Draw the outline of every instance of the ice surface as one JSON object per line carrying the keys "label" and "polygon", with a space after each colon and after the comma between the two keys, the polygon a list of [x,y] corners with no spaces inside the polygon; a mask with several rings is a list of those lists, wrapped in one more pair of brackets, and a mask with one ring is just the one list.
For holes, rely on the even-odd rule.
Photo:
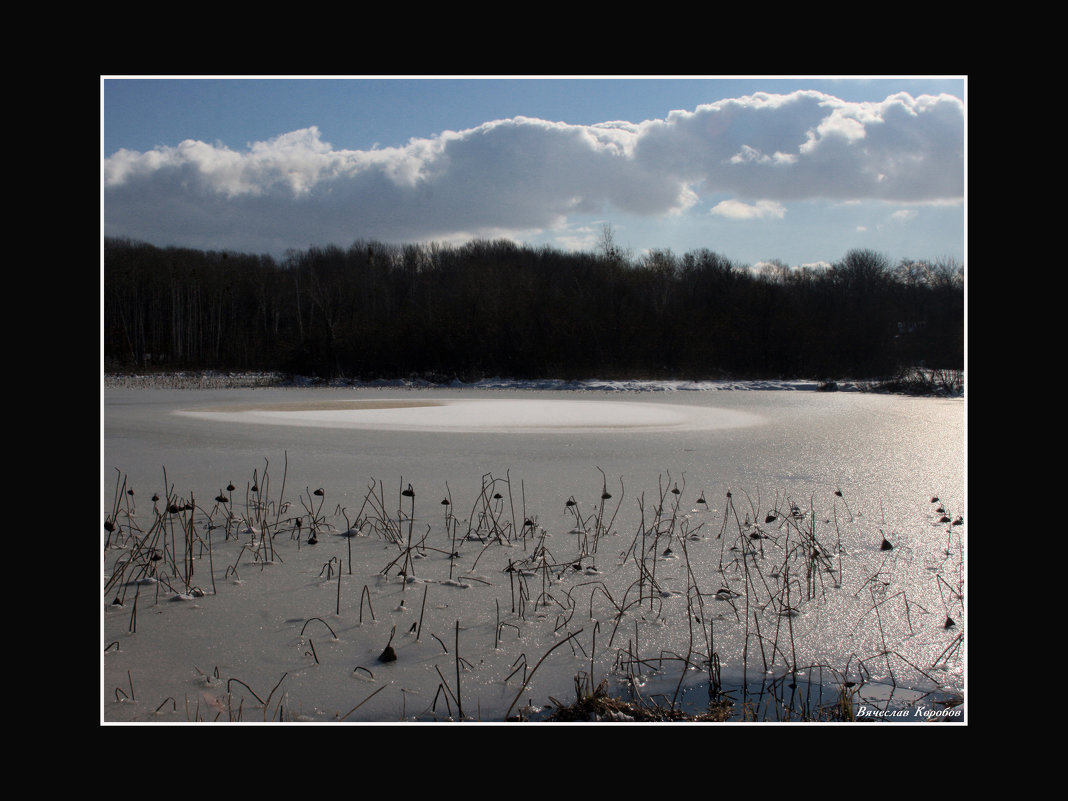
{"label": "ice surface", "polygon": [[[937,684],[964,691],[963,657],[940,658],[963,633],[964,527],[941,522],[930,497],[966,520],[963,401],[804,391],[684,392],[662,386],[641,394],[607,387],[559,390],[443,388],[108,389],[104,398],[103,515],[116,530],[106,534],[104,582],[117,581],[103,596],[101,717],[105,722],[227,720],[387,722],[459,719],[499,722],[519,709],[574,699],[577,675],[610,680],[615,692],[630,692],[618,682],[636,673],[635,692],[656,703],[679,702],[697,711],[708,699],[708,653],[715,651],[724,683],[741,709],[741,681],[790,697],[795,684],[813,706],[832,702],[842,676],[857,683],[860,702],[886,687],[893,705]],[[787,564],[812,552],[798,545],[811,529],[829,556],[818,574]],[[197,511],[162,514],[171,496],[196,501]],[[678,657],[689,653],[700,669],[682,669]],[[388,642],[398,659],[378,661]],[[318,544],[308,543],[314,520]],[[884,534],[895,548],[880,550]]]}

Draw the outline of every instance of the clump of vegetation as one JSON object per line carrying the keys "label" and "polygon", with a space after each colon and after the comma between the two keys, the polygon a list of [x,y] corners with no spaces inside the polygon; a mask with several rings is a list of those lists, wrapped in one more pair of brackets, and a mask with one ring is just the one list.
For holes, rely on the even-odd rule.
{"label": "clump of vegetation", "polygon": [[929,369],[918,367],[912,367],[903,370],[891,378],[863,383],[860,388],[868,391],[897,393],[913,395],[933,395],[958,396],[964,394],[964,374],[962,370]]}
{"label": "clump of vegetation", "polygon": [[[764,499],[727,491],[718,509],[710,509],[706,493],[689,491],[685,480],[662,475],[654,492],[639,494],[629,514],[621,509],[630,494],[601,473],[592,505],[560,499],[568,532],[554,539],[528,506],[523,484],[487,472],[465,518],[445,485],[442,516],[418,517],[415,499],[426,494],[401,479],[394,494],[372,479],[354,516],[338,504],[332,523],[325,489],[304,487],[298,511],[286,500],[287,460],[277,483],[267,462],[246,482],[227,482],[209,504],[179,494],[168,483],[138,515],[133,488],[120,472],[104,522],[105,598],[113,628],[107,652],[137,633],[139,608],[165,600],[209,599],[225,591],[227,580],[242,583],[237,571],[281,569],[294,549],[329,556],[314,582],[329,589],[329,614],[354,626],[336,628],[309,610],[295,639],[307,663],[322,664],[311,633],[337,643],[364,624],[364,602],[375,624],[370,586],[353,571],[353,541],[373,541],[382,564],[374,585],[399,595],[400,611],[412,600],[412,616],[375,643],[380,665],[420,663],[405,648],[422,647],[421,658],[446,660],[449,676],[434,664],[440,682],[423,717],[434,721],[482,714],[463,674],[486,669],[515,696],[502,719],[531,719],[526,712],[511,716],[541,668],[569,651],[586,666],[574,679],[574,702],[552,701],[551,721],[854,721],[866,687],[940,686],[936,674],[960,663],[964,642],[964,516],[933,495],[930,530],[936,536],[921,578],[934,584],[935,593],[900,578],[918,554],[903,532],[894,532],[894,547],[843,548],[843,528],[862,525],[863,513],[847,503],[841,488],[829,493],[821,510],[815,497]],[[286,673],[269,693],[255,692],[241,676],[225,677],[226,695],[207,702],[217,713],[238,721],[255,709],[285,720],[290,702],[283,692],[272,713],[269,706]],[[432,585],[466,593],[474,584],[498,588],[465,609],[476,621],[425,617]],[[809,653],[807,638],[821,639],[826,626],[841,626],[855,649],[836,667]],[[923,632],[930,656],[949,642],[932,662],[923,663],[899,645]],[[478,654],[497,654],[519,650],[509,670],[488,667]],[[132,674],[114,693],[117,704],[135,699]],[[535,662],[529,644],[555,642]],[[449,644],[432,629],[445,623],[453,629]],[[382,684],[345,716],[391,685]],[[348,669],[375,678],[365,664]],[[471,643],[477,630],[486,640]],[[478,605],[488,596],[490,611]]]}
{"label": "clump of vegetation", "polygon": [[676,707],[629,701],[610,694],[605,679],[593,691],[581,695],[572,703],[562,703],[553,699],[554,709],[545,720],[549,722],[725,722],[731,719],[734,713],[734,702],[725,696],[710,702],[707,712],[695,714],[687,713]]}

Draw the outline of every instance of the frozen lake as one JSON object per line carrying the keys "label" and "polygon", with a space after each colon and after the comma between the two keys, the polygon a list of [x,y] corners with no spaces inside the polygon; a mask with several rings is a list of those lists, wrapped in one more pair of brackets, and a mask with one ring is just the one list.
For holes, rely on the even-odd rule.
{"label": "frozen lake", "polygon": [[[118,475],[136,489],[139,515],[149,518],[152,492],[164,493],[164,477],[177,494],[204,504],[232,482],[242,492],[268,462],[275,493],[286,469],[286,501],[323,487],[328,511],[358,509],[376,480],[395,498],[400,486],[411,484],[421,502],[417,520],[439,515],[438,501],[448,492],[468,512],[487,476],[510,479],[513,501],[555,538],[558,551],[575,518],[564,502],[573,497],[587,514],[596,508],[604,482],[619,503],[617,552],[624,551],[641,522],[640,499],[648,507],[665,487],[675,484],[701,538],[716,536],[728,491],[753,524],[769,510],[798,505],[825,526],[842,519],[841,548],[861,561],[853,586],[844,581],[852,604],[825,607],[860,622],[872,604],[860,572],[879,569],[882,536],[895,541],[895,581],[902,581],[909,627],[894,649],[916,660],[931,659],[949,639],[938,634],[947,602],[932,569],[953,531],[932,517],[932,496],[954,514],[966,515],[964,400],[803,391],[595,392],[446,389],[347,389],[107,390],[104,397],[103,504],[109,511]],[[108,656],[104,716],[109,719],[142,719],[143,712],[107,704],[112,684],[123,685],[138,644],[123,629],[130,611],[104,610],[107,641],[121,639],[123,656]],[[857,646],[823,641],[814,651],[831,660]],[[964,689],[960,666],[939,674],[949,688]],[[714,592],[720,579],[713,573],[694,574]],[[159,685],[159,700],[181,692]],[[707,529],[700,530],[701,515],[710,515]],[[141,677],[144,695],[149,694],[150,679]],[[915,633],[924,616],[927,635]]]}

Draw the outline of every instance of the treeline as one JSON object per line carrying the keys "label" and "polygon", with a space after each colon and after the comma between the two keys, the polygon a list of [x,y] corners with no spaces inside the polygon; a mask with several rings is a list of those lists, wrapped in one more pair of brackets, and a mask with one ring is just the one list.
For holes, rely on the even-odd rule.
{"label": "treeline", "polygon": [[104,349],[106,370],[172,369],[273,370],[309,376],[360,378],[423,376],[442,379],[487,377],[550,378],[884,377],[921,362],[932,368],[962,369],[964,357],[964,268],[951,261],[892,263],[876,252],[855,249],[827,268],[791,269],[776,263],[753,271],[705,248],[679,255],[663,249],[636,257],[619,251],[608,238],[599,252],[567,252],[500,241],[474,241],[458,247],[434,243],[397,246],[368,241],[288,253],[285,258],[153,246],[126,240],[104,241]]}

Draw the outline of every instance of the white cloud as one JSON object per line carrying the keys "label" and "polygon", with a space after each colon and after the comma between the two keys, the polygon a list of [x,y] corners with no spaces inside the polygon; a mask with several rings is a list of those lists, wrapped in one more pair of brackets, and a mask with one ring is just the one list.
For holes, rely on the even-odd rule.
{"label": "white cloud", "polygon": [[559,227],[574,215],[600,215],[611,212],[650,217],[682,213],[710,193],[731,195],[712,212],[732,218],[782,219],[786,203],[810,199],[932,202],[958,199],[964,194],[963,103],[955,97],[894,95],[879,103],[851,103],[814,91],[801,91],[786,95],[757,94],[670,113],[666,119],[632,123],[618,120],[584,127],[517,116],[410,142],[400,147],[360,151],[336,149],[312,126],[238,149],[191,140],[141,153],[121,149],[104,161],[105,221],[107,234],[209,247],[273,250],[317,244],[350,242],[359,237],[403,241],[513,233]]}
{"label": "white cloud", "polygon": [[597,250],[602,238],[602,228],[590,226],[575,226],[568,229],[554,236],[554,245],[565,250],[578,251],[592,251]]}
{"label": "white cloud", "polygon": [[918,212],[914,209],[903,209],[895,211],[889,216],[892,222],[907,222],[913,220],[918,216]]}
{"label": "white cloud", "polygon": [[710,214],[738,220],[766,219],[771,218],[783,219],[787,209],[781,204],[775,201],[763,200],[750,204],[732,199],[720,202],[710,210]]}

